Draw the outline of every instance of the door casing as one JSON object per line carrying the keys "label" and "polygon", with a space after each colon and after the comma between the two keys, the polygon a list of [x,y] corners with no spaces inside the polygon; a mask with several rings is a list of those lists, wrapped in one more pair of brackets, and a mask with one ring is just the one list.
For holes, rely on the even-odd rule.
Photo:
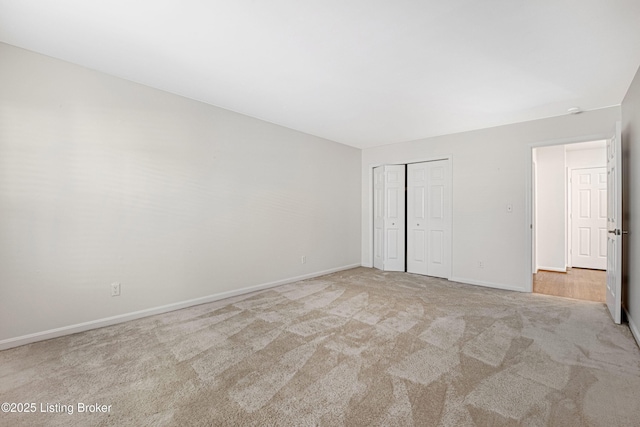
{"label": "door casing", "polygon": [[533,150],[537,148],[549,146],[563,145],[601,140],[607,140],[611,138],[611,135],[602,133],[603,134],[597,134],[567,138],[540,141],[528,144],[529,148],[525,171],[525,192],[526,196],[525,201],[525,222],[523,229],[525,236],[526,246],[527,268],[525,268],[523,282],[525,286],[524,292],[533,292],[533,276],[534,272],[533,259],[533,233],[534,229],[533,224],[534,215],[533,210],[535,206],[533,199],[535,195],[533,185]]}

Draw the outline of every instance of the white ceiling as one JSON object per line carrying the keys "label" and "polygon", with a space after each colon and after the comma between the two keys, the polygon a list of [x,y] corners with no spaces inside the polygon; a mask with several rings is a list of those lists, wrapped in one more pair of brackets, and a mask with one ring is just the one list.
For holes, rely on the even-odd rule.
{"label": "white ceiling", "polygon": [[636,0],[315,0],[225,0],[0,0],[0,41],[339,142],[361,148],[553,116],[562,115],[573,105],[587,110],[620,104],[640,63],[640,1]]}

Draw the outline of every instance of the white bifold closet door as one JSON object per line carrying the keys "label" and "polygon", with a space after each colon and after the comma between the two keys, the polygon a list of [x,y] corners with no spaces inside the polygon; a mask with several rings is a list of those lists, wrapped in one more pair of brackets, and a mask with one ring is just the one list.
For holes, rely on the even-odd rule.
{"label": "white bifold closet door", "polygon": [[386,271],[405,271],[405,165],[386,165],[374,168],[374,267]]}
{"label": "white bifold closet door", "polygon": [[451,273],[451,194],[450,159],[410,164],[407,170],[407,272],[449,279]]}

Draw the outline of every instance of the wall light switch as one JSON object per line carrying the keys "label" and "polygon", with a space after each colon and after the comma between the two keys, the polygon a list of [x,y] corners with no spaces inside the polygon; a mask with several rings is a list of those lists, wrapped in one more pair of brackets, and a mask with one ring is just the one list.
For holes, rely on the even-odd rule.
{"label": "wall light switch", "polygon": [[509,203],[506,205],[507,213],[512,213],[513,211],[513,204]]}

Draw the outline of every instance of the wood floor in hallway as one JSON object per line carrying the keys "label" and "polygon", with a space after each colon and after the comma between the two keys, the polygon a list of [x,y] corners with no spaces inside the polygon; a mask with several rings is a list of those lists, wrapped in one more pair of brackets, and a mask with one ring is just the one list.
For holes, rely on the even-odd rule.
{"label": "wood floor in hallway", "polygon": [[598,302],[606,302],[606,271],[577,268],[569,268],[567,273],[553,272],[541,270],[534,274],[533,287],[534,293],[544,294]]}

